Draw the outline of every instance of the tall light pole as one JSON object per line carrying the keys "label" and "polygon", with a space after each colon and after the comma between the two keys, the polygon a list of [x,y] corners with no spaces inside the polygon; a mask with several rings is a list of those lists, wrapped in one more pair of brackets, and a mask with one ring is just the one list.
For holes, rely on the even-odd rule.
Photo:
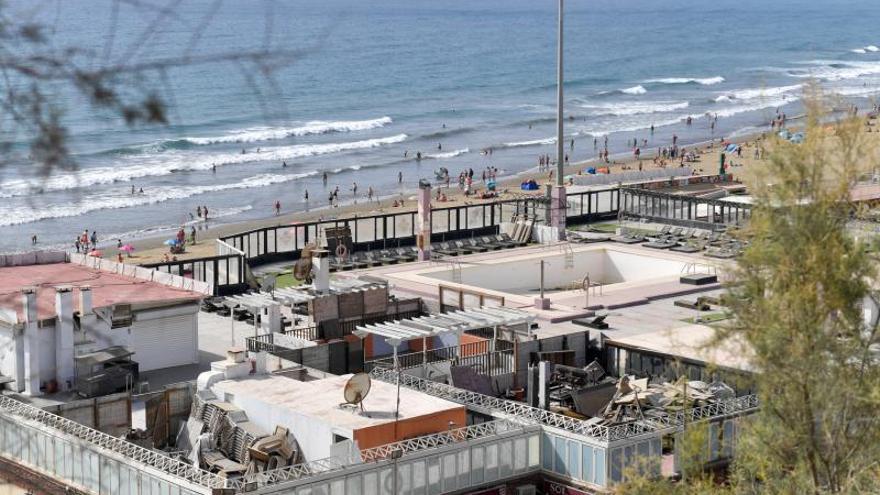
{"label": "tall light pole", "polygon": [[564,186],[563,178],[564,172],[564,123],[563,100],[563,16],[564,0],[558,0],[558,36],[557,59],[557,144],[557,169],[555,185],[558,187]]}
{"label": "tall light pole", "polygon": [[550,226],[556,229],[559,240],[564,240],[566,236],[566,216],[567,200],[564,182],[565,155],[564,148],[564,119],[563,102],[564,98],[563,83],[563,22],[564,0],[558,0],[558,35],[557,58],[557,137],[556,141],[557,153],[556,180],[550,187]]}

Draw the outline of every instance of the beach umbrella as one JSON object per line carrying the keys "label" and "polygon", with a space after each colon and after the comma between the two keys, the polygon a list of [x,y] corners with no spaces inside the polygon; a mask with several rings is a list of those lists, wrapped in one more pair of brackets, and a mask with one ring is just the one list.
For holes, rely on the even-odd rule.
{"label": "beach umbrella", "polygon": [[121,251],[129,253],[135,250],[135,248],[133,245],[129,244],[126,244],[122,246],[118,249]]}
{"label": "beach umbrella", "polygon": [[103,254],[102,251],[96,249],[91,251],[87,254],[90,256],[97,257],[102,257]]}

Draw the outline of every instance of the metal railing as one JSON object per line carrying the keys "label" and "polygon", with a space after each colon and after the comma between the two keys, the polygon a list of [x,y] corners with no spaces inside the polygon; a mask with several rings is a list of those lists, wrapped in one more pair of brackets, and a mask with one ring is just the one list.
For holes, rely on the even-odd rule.
{"label": "metal railing", "polygon": [[[461,442],[491,437],[508,432],[524,431],[523,425],[504,420],[497,420],[422,436],[366,449],[360,451],[361,457],[364,463],[377,462],[391,457],[396,451],[404,455],[429,450]],[[353,465],[347,464],[337,458],[328,458],[246,475],[241,478],[227,482],[228,487],[243,491],[252,490],[264,486],[304,479],[314,476],[342,470]]]}
{"label": "metal railing", "polygon": [[687,422],[719,416],[747,413],[758,408],[759,402],[757,396],[753,395],[735,398],[669,415],[663,415],[647,421],[641,421],[612,426],[598,425],[513,401],[488,396],[474,392],[404,374],[399,375],[390,370],[375,368],[371,372],[371,377],[393,384],[400,380],[400,385],[464,405],[487,414],[499,413],[506,414],[509,419],[529,423],[535,423],[560,429],[608,442],[625,439],[662,429],[681,426]]}
{"label": "metal railing", "polygon": [[298,480],[330,472],[343,470],[347,467],[342,461],[336,458],[327,458],[276,469],[246,475],[237,479],[228,481],[227,486],[238,491],[252,491],[261,486],[269,485]]}
{"label": "metal railing", "polygon": [[[460,345],[406,353],[398,355],[398,360],[401,370],[417,368],[430,364],[442,362],[453,362],[460,366],[474,366],[479,371],[491,375],[495,375],[513,372],[513,343],[497,339],[495,349],[490,351],[490,341],[471,342]],[[394,365],[393,357],[385,357],[364,362],[364,370],[368,372],[374,368],[392,369]]]}
{"label": "metal railing", "polygon": [[164,453],[153,451],[88,427],[3,395],[0,399],[0,414],[8,414],[36,422],[49,429],[54,429],[83,441],[90,445],[104,449],[191,483],[209,488],[221,488],[226,487],[227,480],[217,475],[172,458]]}
{"label": "metal railing", "polygon": [[418,437],[367,449],[361,450],[361,456],[364,462],[372,462],[390,458],[396,452],[404,454],[436,448],[451,444],[497,435],[501,433],[523,429],[523,425],[504,420],[496,420],[483,423]]}

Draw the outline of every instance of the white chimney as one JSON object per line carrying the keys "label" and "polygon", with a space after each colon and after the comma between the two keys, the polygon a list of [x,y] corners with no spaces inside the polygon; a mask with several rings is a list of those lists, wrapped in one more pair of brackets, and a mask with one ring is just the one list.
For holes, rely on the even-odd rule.
{"label": "white chimney", "polygon": [[38,333],[37,288],[26,288],[22,291],[22,301],[24,306],[25,324],[22,337],[23,341],[24,376],[20,380],[19,386],[24,389],[25,394],[31,396],[40,396],[40,365],[39,361],[40,353],[39,345],[40,341]]}
{"label": "white chimney", "polygon": [[91,314],[93,309],[92,302],[92,295],[90,286],[79,286],[80,302],[80,314],[82,315]]}
{"label": "white chimney", "polygon": [[23,313],[26,323],[37,323],[37,289],[34,287],[28,287],[21,290],[22,296]]}
{"label": "white chimney", "polygon": [[330,279],[329,275],[330,271],[329,262],[330,262],[329,253],[327,250],[320,249],[312,250],[312,261],[315,273],[313,285],[315,290],[321,293],[325,293],[329,292],[330,284]]}
{"label": "white chimney", "polygon": [[56,313],[55,340],[56,380],[60,390],[65,391],[72,389],[74,378],[74,355],[73,300],[72,288],[68,286],[57,286],[56,291],[56,299],[55,303]]}

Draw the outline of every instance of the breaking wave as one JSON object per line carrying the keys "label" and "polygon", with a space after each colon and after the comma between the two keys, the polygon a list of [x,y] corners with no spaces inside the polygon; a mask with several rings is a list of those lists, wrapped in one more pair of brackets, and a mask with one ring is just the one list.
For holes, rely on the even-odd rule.
{"label": "breaking wave", "polygon": [[36,180],[11,180],[0,184],[0,197],[12,197],[32,194],[36,191],[48,192],[125,182],[147,177],[163,176],[182,171],[201,171],[210,170],[215,166],[242,164],[257,162],[294,160],[298,158],[372,148],[403,142],[407,137],[406,133],[393,136],[366,140],[340,143],[308,144],[262,148],[260,152],[238,153],[214,153],[198,154],[177,152],[160,155],[133,156],[126,158],[125,163],[112,167],[96,167],[82,170],[76,173],[53,176],[44,182]]}
{"label": "breaking wave", "polygon": [[689,102],[659,101],[657,102],[644,102],[640,103],[624,102],[615,103],[585,104],[580,106],[589,111],[592,116],[623,116],[669,112],[685,109],[689,107]]}
{"label": "breaking wave", "polygon": [[297,127],[257,127],[234,131],[222,136],[210,137],[185,137],[177,140],[196,145],[205,145],[229,143],[251,143],[320,134],[349,132],[376,129],[392,123],[392,119],[386,116],[376,119],[353,121],[312,121]]}
{"label": "breaking wave", "polygon": [[317,170],[301,174],[282,175],[274,174],[260,174],[232,183],[214,185],[156,186],[146,188],[143,194],[130,195],[126,194],[105,194],[86,197],[81,202],[46,205],[32,210],[19,205],[7,207],[0,207],[0,227],[30,223],[48,219],[72,217],[99,210],[118,209],[159,203],[171,200],[182,199],[202,194],[228,190],[256,188],[291,181],[305,177],[317,175]]}
{"label": "breaking wave", "polygon": [[632,95],[639,95],[647,93],[647,91],[642,85],[638,85],[633,87],[628,88],[620,89],[620,93]]}
{"label": "breaking wave", "polygon": [[686,84],[693,83],[701,85],[713,85],[721,83],[725,81],[725,78],[721,76],[714,76],[716,77],[700,78],[666,78],[650,79],[643,82],[653,84]]}

